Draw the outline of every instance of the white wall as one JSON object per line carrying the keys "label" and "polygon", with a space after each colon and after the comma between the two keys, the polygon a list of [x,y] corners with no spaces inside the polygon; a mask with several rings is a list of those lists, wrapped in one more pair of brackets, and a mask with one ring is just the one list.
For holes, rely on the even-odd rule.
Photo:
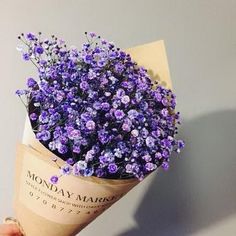
{"label": "white wall", "polygon": [[164,38],[166,44],[173,84],[178,98],[178,108],[182,114],[183,122],[180,134],[187,141],[187,146],[180,158],[173,159],[170,171],[156,174],[142,183],[122,200],[102,215],[82,232],[81,236],[101,235],[108,236],[179,236],[236,235],[236,132],[236,33],[235,29],[236,15],[236,0],[123,0],[102,0],[98,1],[86,0],[42,0],[38,1],[20,0],[0,0],[0,75],[1,79],[0,94],[0,221],[3,217],[12,215],[12,204],[15,146],[21,137],[24,123],[25,110],[13,92],[18,88],[23,88],[27,76],[35,74],[32,66],[21,61],[20,56],[15,49],[17,42],[17,35],[22,32],[35,31],[42,31],[46,35],[55,34],[63,38],[70,44],[80,46],[84,39],[83,31],[95,31],[124,48]]}

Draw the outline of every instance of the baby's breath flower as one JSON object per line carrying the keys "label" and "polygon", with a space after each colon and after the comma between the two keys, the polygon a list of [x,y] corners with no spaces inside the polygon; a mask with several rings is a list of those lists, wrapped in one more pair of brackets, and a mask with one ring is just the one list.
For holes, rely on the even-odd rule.
{"label": "baby's breath flower", "polygon": [[59,180],[58,176],[53,176],[50,178],[50,182],[53,184],[57,184],[58,180]]}
{"label": "baby's breath flower", "polygon": [[184,146],[184,142],[175,138],[177,131],[177,126],[180,122],[180,113],[175,111],[176,97],[171,91],[158,84],[153,83],[145,68],[139,67],[128,54],[116,47],[114,43],[102,39],[94,33],[86,33],[87,42],[83,44],[81,51],[74,47],[67,48],[64,41],[54,36],[50,39],[42,39],[41,33],[37,34],[32,33],[22,34],[18,39],[26,45],[18,47],[24,60],[30,61],[37,67],[38,79],[27,78],[27,89],[15,91],[19,97],[25,96],[26,104],[33,129],[38,140],[57,156],[65,161],[65,165],[60,167],[61,175],[51,176],[50,183],[56,184],[60,176],[72,174],[78,176],[93,176],[116,179],[125,178],[137,178],[141,180],[148,174],[158,168],[168,169],[172,151],[179,153]]}

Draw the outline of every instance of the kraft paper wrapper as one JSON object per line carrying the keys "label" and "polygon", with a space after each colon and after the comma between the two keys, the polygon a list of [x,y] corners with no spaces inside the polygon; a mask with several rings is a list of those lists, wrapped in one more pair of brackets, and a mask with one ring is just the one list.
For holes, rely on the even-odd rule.
{"label": "kraft paper wrapper", "polygon": [[[16,217],[23,228],[26,236],[61,236],[74,235],[80,231],[98,216],[133,188],[139,181],[135,179],[123,180],[111,180],[94,177],[78,177],[71,175],[60,178],[59,183],[55,185],[50,184],[48,181],[52,175],[58,174],[59,170],[52,158],[54,154],[44,147],[41,143],[36,140],[29,121],[27,117],[23,138],[23,144],[19,144],[17,150],[16,166],[15,185],[15,195],[14,206]],[[126,50],[139,65],[145,67],[152,78],[168,88],[172,87],[170,78],[168,64],[163,40],[139,46]],[[61,166],[65,162],[58,158],[57,163]]]}

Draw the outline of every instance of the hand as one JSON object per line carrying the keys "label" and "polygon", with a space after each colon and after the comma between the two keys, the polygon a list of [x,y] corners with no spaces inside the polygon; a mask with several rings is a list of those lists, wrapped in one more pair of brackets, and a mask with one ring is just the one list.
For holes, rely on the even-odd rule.
{"label": "hand", "polygon": [[22,235],[16,225],[12,224],[2,224],[4,225],[0,225],[0,236],[20,236]]}

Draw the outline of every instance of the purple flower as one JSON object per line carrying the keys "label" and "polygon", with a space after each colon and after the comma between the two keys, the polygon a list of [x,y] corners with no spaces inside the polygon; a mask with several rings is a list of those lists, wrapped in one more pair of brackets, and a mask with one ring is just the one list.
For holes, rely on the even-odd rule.
{"label": "purple flower", "polygon": [[81,152],[80,145],[76,144],[74,144],[73,147],[73,152],[79,154]]}
{"label": "purple flower", "polygon": [[37,82],[32,78],[28,78],[27,82],[27,86],[30,88],[32,88],[37,85]]}
{"label": "purple flower", "polygon": [[120,100],[114,100],[112,104],[113,108],[117,109],[121,104]]}
{"label": "purple flower", "polygon": [[111,163],[108,165],[108,169],[109,173],[113,174],[117,172],[118,168],[116,164],[115,163]]}
{"label": "purple flower", "polygon": [[68,136],[67,138],[65,134],[63,135],[61,135],[58,139],[61,144],[66,145],[68,142]]}
{"label": "purple flower", "polygon": [[[113,44],[101,39],[94,32],[87,33],[88,41],[83,44],[81,50],[74,47],[67,47],[64,41],[54,36],[50,39],[44,39],[39,35],[29,33],[24,35],[26,51],[20,47],[24,59],[32,61],[38,68],[38,79],[28,78],[27,83],[27,89],[15,91],[22,100],[29,109],[29,116],[37,139],[57,156],[66,162],[61,168],[62,175],[74,174],[80,176],[95,176],[105,178],[136,178],[140,180],[160,166],[165,169],[169,167],[170,156],[174,151],[178,153],[184,146],[184,142],[175,138],[177,131],[177,126],[180,122],[180,113],[175,111],[176,97],[172,91],[152,81],[146,69],[137,65],[128,54],[118,48]],[[58,182],[59,177],[55,176],[51,182]]]}
{"label": "purple flower", "polygon": [[162,155],[164,159],[167,159],[170,155],[170,151],[166,150],[168,149],[163,149],[162,151]]}
{"label": "purple flower", "polygon": [[29,119],[33,121],[37,120],[38,116],[36,113],[31,113],[29,117],[31,118]]}
{"label": "purple flower", "polygon": [[50,141],[52,142],[49,142],[48,146],[51,151],[53,151],[57,149],[57,143],[54,141]]}
{"label": "purple flower", "polygon": [[68,163],[66,164],[73,165],[74,163],[74,159],[72,158],[68,158],[66,162]]}
{"label": "purple flower", "polygon": [[132,164],[128,164],[125,166],[126,172],[127,173],[132,173],[133,172],[133,168]]}
{"label": "purple flower", "polygon": [[121,74],[124,70],[125,68],[126,67],[122,64],[120,63],[116,63],[118,64],[115,64],[115,70],[116,72]]}
{"label": "purple flower", "polygon": [[132,109],[133,110],[129,110],[128,115],[128,116],[130,119],[134,119],[138,117],[139,114],[136,110]]}
{"label": "purple flower", "polygon": [[162,154],[159,152],[158,151],[155,155],[155,158],[158,160],[162,159]]}
{"label": "purple flower", "polygon": [[98,177],[104,177],[105,173],[105,171],[103,169],[99,168],[95,170],[95,175]]}
{"label": "purple flower", "polygon": [[31,41],[35,40],[36,38],[36,36],[32,33],[27,33],[26,36],[27,39]]}
{"label": "purple flower", "polygon": [[40,132],[39,132],[36,134],[36,138],[43,141],[48,141],[51,137],[51,135],[49,131],[48,130],[44,130]]}
{"label": "purple flower", "polygon": [[124,121],[123,126],[122,124],[122,129],[127,132],[130,132],[131,131],[132,121],[130,119],[126,118]]}
{"label": "purple flower", "polygon": [[131,128],[129,124],[125,123],[123,123],[122,128],[122,130],[127,131],[125,132],[130,132]]}
{"label": "purple flower", "polygon": [[25,61],[31,60],[30,59],[30,55],[27,53],[23,53],[22,56]]}
{"label": "purple flower", "polygon": [[140,123],[144,123],[146,120],[145,116],[141,113],[139,113],[137,117],[137,119],[139,122]]}
{"label": "purple flower", "polygon": [[141,110],[146,111],[148,108],[148,103],[145,101],[141,101],[139,105],[140,109],[143,109]]}
{"label": "purple flower", "polygon": [[146,162],[150,162],[152,159],[150,155],[148,154],[147,154],[142,157]]}
{"label": "purple flower", "polygon": [[88,168],[86,168],[83,173],[83,176],[87,177],[92,176],[94,172],[94,168],[92,167]]}
{"label": "purple flower", "polygon": [[161,136],[161,131],[162,130],[159,129],[155,130],[151,132],[154,138],[157,138]]}
{"label": "purple flower", "polygon": [[96,125],[95,126],[95,122],[92,120],[90,120],[86,122],[86,128],[91,131],[92,130],[94,130]]}
{"label": "purple flower", "polygon": [[[143,128],[140,133],[141,133],[141,134],[143,138],[147,138],[149,134],[149,131],[145,128]],[[152,139],[151,140],[152,142]],[[149,141],[149,140],[148,139],[148,141]]]}
{"label": "purple flower", "polygon": [[96,78],[97,74],[96,72],[91,69],[89,69],[88,75],[88,79],[91,80]]}
{"label": "purple flower", "polygon": [[93,59],[92,55],[86,54],[84,58],[84,62],[88,64],[91,64]]}
{"label": "purple flower", "polygon": [[46,111],[42,111],[39,117],[39,121],[42,123],[47,123],[49,121],[49,117],[47,112]]}
{"label": "purple flower", "polygon": [[80,175],[80,170],[76,164],[72,167],[72,174],[76,176],[80,176],[81,174]]}
{"label": "purple flower", "polygon": [[82,120],[85,121],[87,121],[91,119],[91,115],[87,112],[86,112],[84,113],[83,113],[80,115]]}
{"label": "purple flower", "polygon": [[89,36],[92,38],[96,37],[96,33],[92,32],[91,33],[90,31]]}
{"label": "purple flower", "polygon": [[129,96],[126,95],[121,98],[121,102],[124,104],[127,104],[131,101],[130,100]]}
{"label": "purple flower", "polygon": [[81,132],[78,130],[73,128],[73,127],[69,127],[67,133],[68,131],[68,138],[72,140],[75,140],[81,137]]}
{"label": "purple flower", "polygon": [[149,162],[145,164],[145,169],[150,172],[151,171],[155,170],[157,167],[157,165],[150,162]]}
{"label": "purple flower", "polygon": [[175,151],[178,153],[180,153],[181,149],[183,149],[185,145],[185,142],[182,140],[178,140],[177,143],[177,147]]}
{"label": "purple flower", "polygon": [[59,179],[58,176],[55,175],[50,178],[50,182],[53,184],[57,184]]}
{"label": "purple flower", "polygon": [[93,105],[93,108],[97,110],[100,110],[101,108],[101,103],[97,101],[95,101]]}
{"label": "purple flower", "polygon": [[58,148],[58,152],[61,154],[63,154],[67,153],[68,149],[66,145],[60,144]]}
{"label": "purple flower", "polygon": [[156,100],[156,101],[160,102],[162,99],[162,94],[156,91],[155,90],[154,97]]}
{"label": "purple flower", "polygon": [[67,175],[71,174],[72,170],[71,166],[66,164],[67,165],[65,165],[61,167],[61,171],[62,175]]}
{"label": "purple flower", "polygon": [[95,151],[92,149],[86,153],[85,158],[86,162],[92,161],[94,157]]}
{"label": "purple flower", "polygon": [[161,101],[164,106],[168,106],[169,101],[168,100],[167,98],[163,98],[162,101]]}
{"label": "purple flower", "polygon": [[41,45],[37,45],[36,47],[35,45],[34,52],[37,54],[43,54],[44,50],[42,46]]}
{"label": "purple flower", "polygon": [[109,141],[108,132],[103,129],[102,129],[98,131],[98,137],[99,141],[103,144],[107,143]]}
{"label": "purple flower", "polygon": [[81,160],[77,162],[76,165],[79,170],[85,170],[87,167],[87,162]]}
{"label": "purple flower", "polygon": [[168,170],[169,168],[169,163],[165,161],[164,161],[161,166],[163,166],[161,167],[165,170]]}
{"label": "purple flower", "polygon": [[115,111],[114,114],[117,120],[118,119],[119,120],[123,118],[125,115],[123,111],[118,109],[118,110]]}
{"label": "purple flower", "polygon": [[105,111],[108,111],[110,108],[110,104],[106,102],[103,102],[101,105],[101,109]]}
{"label": "purple flower", "polygon": [[178,148],[183,149],[185,145],[184,141],[183,140],[179,140],[177,141],[178,145]]}
{"label": "purple flower", "polygon": [[86,146],[88,145],[88,142],[86,138],[84,138],[80,139],[80,141],[81,145]]}
{"label": "purple flower", "polygon": [[55,97],[58,102],[62,102],[65,97],[65,93],[62,91],[58,91],[57,90],[56,95]]}
{"label": "purple flower", "polygon": [[99,160],[101,164],[105,164],[108,163],[108,157],[103,155],[99,157]]}
{"label": "purple flower", "polygon": [[118,89],[116,93],[117,98],[122,98],[125,94],[125,93],[124,89]]}
{"label": "purple flower", "polygon": [[137,137],[138,137],[139,133],[140,132],[136,129],[135,129],[131,131],[132,136]]}
{"label": "purple flower", "polygon": [[109,92],[105,92],[105,96],[107,97],[111,96],[111,93]]}
{"label": "purple flower", "polygon": [[107,40],[103,39],[101,39],[101,43],[104,45],[106,45],[108,43]]}
{"label": "purple flower", "polygon": [[167,117],[169,112],[167,112],[169,111],[165,108],[161,110],[161,113],[163,117]]}
{"label": "purple flower", "polygon": [[[101,68],[105,66],[106,64],[106,60],[105,59],[101,59],[97,61],[97,62],[98,67],[102,67]],[[105,83],[109,82],[107,80],[103,78],[102,81],[103,79],[103,84],[105,81]]]}
{"label": "purple flower", "polygon": [[80,88],[84,91],[88,89],[89,88],[89,84],[85,81],[82,81],[80,84]]}
{"label": "purple flower", "polygon": [[114,157],[121,158],[122,158],[122,151],[119,149],[115,149],[114,151],[115,151],[114,155],[116,156]]}
{"label": "purple flower", "polygon": [[147,148],[148,147],[150,147],[151,148],[155,146],[155,139],[153,137],[149,136],[148,136],[145,141],[146,141]]}
{"label": "purple flower", "polygon": [[161,142],[161,146],[168,149],[171,149],[172,145],[172,142],[168,139],[163,139]]}

